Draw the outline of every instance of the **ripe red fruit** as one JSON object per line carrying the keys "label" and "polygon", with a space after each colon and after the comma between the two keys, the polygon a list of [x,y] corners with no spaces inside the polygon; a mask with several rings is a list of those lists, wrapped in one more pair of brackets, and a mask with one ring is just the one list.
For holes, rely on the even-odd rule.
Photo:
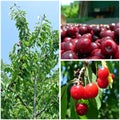
{"label": "ripe red fruit", "polygon": [[61,56],[62,59],[78,59],[78,57],[75,52],[74,52],[71,50],[64,52]]}
{"label": "ripe red fruit", "polygon": [[81,38],[81,34],[77,33],[76,32],[75,38],[79,38],[77,39]]}
{"label": "ripe red fruit", "polygon": [[110,73],[111,76],[114,81],[115,75],[112,73]]}
{"label": "ripe red fruit", "polygon": [[91,42],[90,48],[91,46],[91,51],[93,51],[95,49],[99,49],[99,47],[95,42]]}
{"label": "ripe red fruit", "polygon": [[64,43],[64,50],[67,51],[72,50],[73,52],[75,48],[71,41],[68,41]]}
{"label": "ripe red fruit", "polygon": [[91,54],[91,58],[93,56],[99,56],[97,57],[102,59],[106,57],[101,53],[101,49],[95,49],[91,52],[90,56]]}
{"label": "ripe red fruit", "polygon": [[112,23],[108,26],[110,26],[110,30],[112,30],[113,31],[115,27],[115,23]]}
{"label": "ripe red fruit", "polygon": [[87,38],[91,40],[92,40],[92,34],[88,33],[83,35],[82,34],[82,38]]}
{"label": "ripe red fruit", "polygon": [[101,88],[106,88],[108,85],[108,78],[104,79],[102,79],[98,78],[97,81],[98,86]]}
{"label": "ripe red fruit", "polygon": [[106,40],[102,42],[101,45],[101,50],[102,54],[107,55],[114,55],[116,53],[117,49],[117,44],[112,40]]}
{"label": "ripe red fruit", "polygon": [[79,29],[79,33],[82,35],[88,33],[88,30],[86,26],[80,26]]}
{"label": "ripe red fruit", "polygon": [[62,42],[61,45],[61,50],[64,50],[66,48],[64,46],[65,42]]}
{"label": "ripe red fruit", "polygon": [[78,103],[77,105],[76,103],[76,110],[77,114],[83,116],[81,115],[85,115],[88,111],[88,106],[86,104],[82,103]]}
{"label": "ripe red fruit", "polygon": [[101,30],[100,35],[101,38],[109,36],[114,39],[115,36],[114,31],[108,30],[104,30],[106,31],[102,31]]}
{"label": "ripe red fruit", "polygon": [[66,31],[68,30],[64,29],[61,29],[61,38],[64,38],[66,35]]}
{"label": "ripe red fruit", "polygon": [[99,35],[100,31],[100,27],[98,26],[93,26],[92,29],[95,35]]}
{"label": "ripe red fruit", "polygon": [[72,36],[76,35],[77,32],[78,34],[79,30],[77,26],[72,27],[74,26],[70,27],[69,27],[67,31],[67,34],[72,37]]}
{"label": "ripe red fruit", "polygon": [[94,83],[88,83],[90,84],[86,85],[86,93],[88,98],[95,98],[98,94],[98,86]]}
{"label": "ripe red fruit", "polygon": [[102,79],[106,79],[108,77],[109,73],[109,72],[108,68],[103,67],[99,69],[97,73],[98,74],[98,78]]}
{"label": "ripe red fruit", "polygon": [[85,53],[89,53],[91,50],[91,46],[90,48],[91,42],[91,40],[87,38],[81,38],[81,40],[80,38],[76,44],[76,48],[78,51],[79,52],[83,54]]}
{"label": "ripe red fruit", "polygon": [[84,87],[84,90],[83,99],[87,100],[85,99],[89,99],[88,95],[87,97],[86,87]]}
{"label": "ripe red fruit", "polygon": [[72,38],[68,37],[65,37],[64,40],[64,42],[70,41]]}
{"label": "ripe red fruit", "polygon": [[[119,39],[119,28],[116,28],[115,31],[115,38],[117,39]],[[118,40],[118,41],[119,41],[120,40]]]}
{"label": "ripe red fruit", "polygon": [[72,98],[78,100],[82,98],[83,98],[84,91],[84,87],[81,85],[75,85],[77,86],[72,86],[70,90],[70,94]]}

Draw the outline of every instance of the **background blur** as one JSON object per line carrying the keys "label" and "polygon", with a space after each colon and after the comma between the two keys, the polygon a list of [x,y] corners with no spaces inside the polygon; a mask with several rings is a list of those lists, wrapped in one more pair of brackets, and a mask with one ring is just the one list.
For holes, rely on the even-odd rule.
{"label": "background blur", "polygon": [[71,1],[69,4],[67,3],[62,2],[61,7],[61,11],[62,11],[61,13],[66,17],[66,21],[69,23],[83,23],[92,24],[90,23],[94,24],[98,23],[98,25],[100,21],[101,24],[106,24],[106,23],[108,24],[114,22],[118,22],[119,20],[119,1]]}

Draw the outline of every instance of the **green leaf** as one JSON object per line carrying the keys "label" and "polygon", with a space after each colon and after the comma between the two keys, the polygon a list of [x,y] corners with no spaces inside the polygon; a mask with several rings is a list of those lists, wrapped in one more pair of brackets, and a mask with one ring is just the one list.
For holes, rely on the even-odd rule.
{"label": "green leaf", "polygon": [[113,72],[114,70],[114,63],[112,63],[109,61],[108,60],[107,65],[108,67],[110,72]]}
{"label": "green leaf", "polygon": [[97,107],[96,101],[95,103],[95,99],[89,99],[89,101],[88,112],[86,116],[88,116],[86,117],[90,119],[94,119],[98,118],[98,111],[96,105]]}
{"label": "green leaf", "polygon": [[102,90],[100,88],[97,96],[95,99],[97,106],[97,110],[99,110],[101,106],[102,98]]}
{"label": "green leaf", "polygon": [[63,86],[61,89],[61,97],[62,95],[61,100],[61,117],[63,120],[66,116],[67,106],[67,86]]}
{"label": "green leaf", "polygon": [[77,119],[78,117],[78,116],[75,110],[75,104],[76,106],[75,101],[75,99],[74,101],[71,97],[70,100],[70,114],[71,112],[70,117],[72,119]]}

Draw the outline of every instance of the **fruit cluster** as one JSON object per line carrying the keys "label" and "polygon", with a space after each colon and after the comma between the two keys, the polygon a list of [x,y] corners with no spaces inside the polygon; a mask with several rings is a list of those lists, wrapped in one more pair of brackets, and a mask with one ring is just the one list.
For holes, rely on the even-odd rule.
{"label": "fruit cluster", "polygon": [[[106,88],[108,86],[110,77],[113,79],[111,80],[113,80],[115,76],[113,75],[115,74],[110,73],[108,68],[107,67],[103,67],[99,69],[98,68],[97,74],[98,78],[97,79],[97,84],[92,82],[91,82],[85,86],[82,85],[80,81],[79,83],[77,80],[77,84],[72,86],[70,90],[70,94],[73,99],[78,100],[82,99],[86,100],[91,98],[95,98],[98,94],[98,87],[101,88]],[[76,106],[76,111],[78,114],[79,115],[85,115],[87,113],[88,109],[88,108],[87,104],[81,103],[77,103]],[[83,70],[82,72],[84,72]]]}
{"label": "fruit cluster", "polygon": [[99,69],[97,73],[98,77],[97,79],[97,83],[100,88],[106,88],[108,85],[110,77],[109,79],[110,76],[112,79],[113,81],[115,76],[113,75],[115,74],[109,73],[109,72],[108,68],[103,67]]}
{"label": "fruit cluster", "polygon": [[70,24],[62,25],[61,28],[61,58],[64,59],[119,59],[119,23],[113,23],[109,25],[95,25],[77,24]]}
{"label": "fruit cluster", "polygon": [[[88,84],[84,87],[81,85],[75,85],[71,87],[70,92],[71,97],[76,100],[85,99],[85,100],[91,98],[95,98],[98,94],[98,86],[94,83],[90,83]],[[85,115],[87,113],[88,109],[87,105],[83,103],[77,103],[76,106],[76,112],[80,115]]]}
{"label": "fruit cluster", "polygon": [[94,98],[98,95],[98,88],[96,84],[94,83],[91,83],[87,84],[87,85],[83,87],[82,85],[75,85],[71,87],[70,92],[72,98],[78,100],[83,99],[81,98],[85,99]]}

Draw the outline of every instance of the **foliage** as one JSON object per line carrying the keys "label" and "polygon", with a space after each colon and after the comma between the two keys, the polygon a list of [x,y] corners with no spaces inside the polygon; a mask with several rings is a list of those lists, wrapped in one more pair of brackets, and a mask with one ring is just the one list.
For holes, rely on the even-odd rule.
{"label": "foliage", "polygon": [[[75,119],[80,119],[78,118],[85,119],[118,119],[119,117],[119,74],[119,62],[117,61],[108,61],[106,62],[110,72],[115,74],[115,78],[113,83],[112,88],[108,87],[105,89],[100,89],[99,87],[99,95],[95,98],[86,100],[82,99],[77,102],[86,103],[88,106],[88,112],[86,115],[82,116],[78,116],[76,113],[75,109],[75,105],[77,101],[72,99],[70,96],[70,92],[69,92],[72,85],[72,81],[74,78],[73,74],[75,73],[73,72],[79,68],[81,69],[84,65],[84,62],[80,61],[81,62],[75,61],[62,61],[61,66],[62,78],[61,85],[62,83],[61,90],[61,116],[64,120],[64,118]],[[97,74],[96,74],[99,67],[101,67],[101,62],[99,61],[90,61],[88,65],[87,69],[85,73],[84,79],[85,85],[89,82],[86,81],[88,81],[85,76],[89,76],[90,81],[92,82],[96,82]]]}
{"label": "foliage", "polygon": [[1,97],[2,95],[1,103],[2,101],[1,108],[2,106],[1,111],[2,118],[9,119],[18,119],[39,118],[58,118],[58,106],[59,108],[58,99],[58,64],[58,46],[59,40],[58,31],[56,30],[52,30],[52,29],[50,25],[52,24],[47,20],[45,15],[40,19],[39,20],[36,24],[33,32],[30,32],[26,18],[26,13],[17,6],[14,4],[15,5],[10,8],[11,9],[11,13],[10,15],[12,20],[15,20],[15,24],[18,30],[19,34],[19,38],[20,40],[13,46],[13,50],[10,52],[9,57],[11,61],[11,64],[7,65],[2,63],[2,90]]}
{"label": "foliage", "polygon": [[74,2],[69,5],[62,5],[61,8],[61,13],[64,14],[67,18],[71,18],[75,17],[73,18],[77,17],[78,13],[78,10],[79,6],[78,1],[76,1]]}

